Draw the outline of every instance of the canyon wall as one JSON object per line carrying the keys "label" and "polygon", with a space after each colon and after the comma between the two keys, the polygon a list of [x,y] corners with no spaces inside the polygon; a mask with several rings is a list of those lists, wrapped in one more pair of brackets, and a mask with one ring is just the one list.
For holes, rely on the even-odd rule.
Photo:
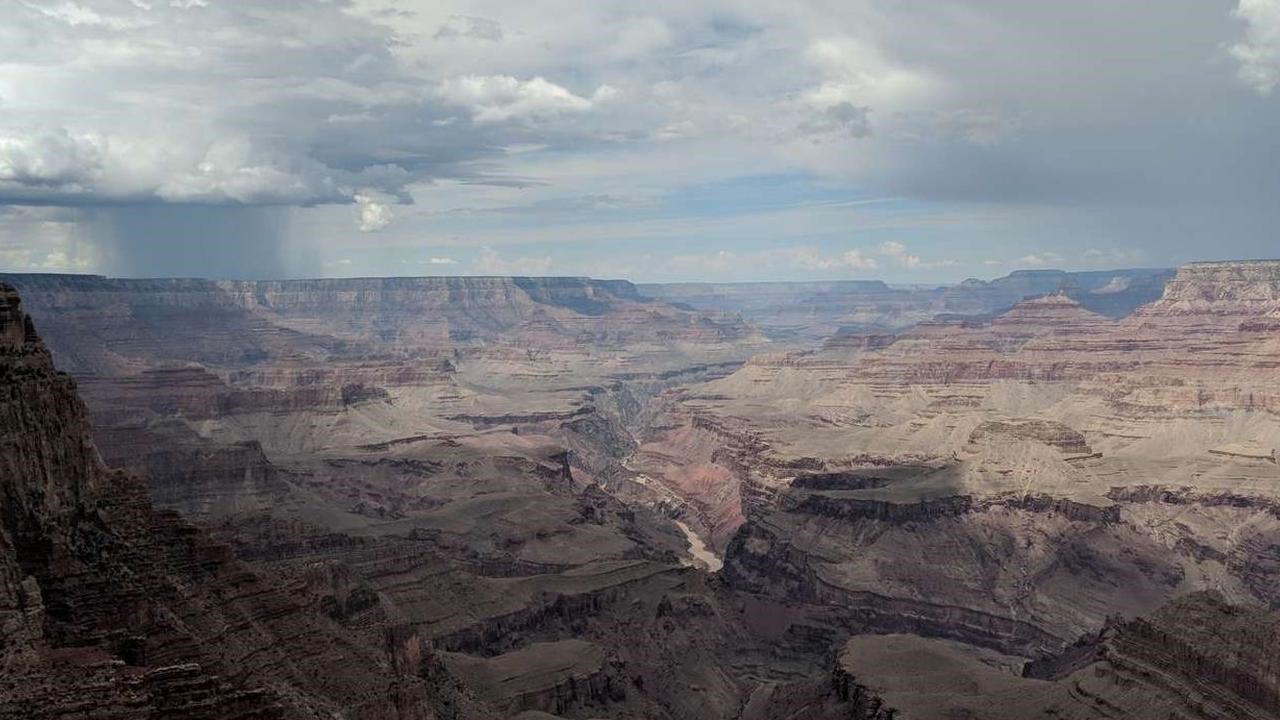
{"label": "canyon wall", "polygon": [[172,513],[154,511],[139,480],[101,465],[73,379],[57,370],[10,286],[0,285],[0,438],[0,623],[4,628],[0,657],[0,717],[80,718],[87,709],[96,717],[180,716],[210,718],[437,717],[435,702],[417,664],[412,635],[392,646],[313,614],[300,587],[271,581],[234,559],[230,552]]}
{"label": "canyon wall", "polygon": [[1115,616],[1142,616],[1189,592],[1215,588],[1232,603],[1275,605],[1280,524],[1273,508],[1280,492],[1274,449],[1280,442],[1280,417],[1275,412],[1277,346],[1268,324],[1280,311],[1280,262],[1191,264],[1180,269],[1159,298],[1118,319],[1091,311],[1065,291],[1024,300],[996,317],[925,321],[888,341],[828,343],[819,348],[757,357],[732,375],[673,391],[632,464],[670,495],[667,505],[688,509],[698,529],[725,553],[725,580],[742,591],[802,602],[836,617],[851,632],[910,633],[953,640],[1025,658],[1051,654]]}

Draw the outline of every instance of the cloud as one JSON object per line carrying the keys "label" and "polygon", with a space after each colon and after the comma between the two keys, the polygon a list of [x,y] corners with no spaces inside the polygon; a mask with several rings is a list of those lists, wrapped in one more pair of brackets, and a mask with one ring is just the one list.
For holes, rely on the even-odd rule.
{"label": "cloud", "polygon": [[463,38],[493,42],[501,42],[505,37],[500,23],[489,18],[461,15],[456,15],[449,18],[447,22],[441,25],[434,35],[434,39],[446,39]]}
{"label": "cloud", "polygon": [[[1280,24],[1276,0],[1155,0],[1030,3],[1020,0],[959,0],[941,5],[875,0],[768,2],[707,0],[639,5],[622,1],[490,3],[473,0],[277,0],[21,0],[9,4],[0,31],[0,205],[77,207],[78,249],[67,247],[65,258],[94,258],[94,270],[126,271],[111,258],[133,258],[147,274],[162,271],[145,257],[162,242],[192,249],[160,252],[172,274],[205,272],[207,257],[192,241],[198,209],[185,226],[172,213],[123,212],[131,230],[155,236],[122,250],[112,207],[257,206],[266,210],[218,220],[251,229],[256,243],[311,242],[320,257],[354,257],[371,273],[461,236],[503,247],[516,235],[529,245],[517,255],[570,268],[588,230],[642,244],[656,257],[683,255],[732,264],[741,277],[775,271],[761,257],[794,274],[873,272],[943,280],[944,257],[1033,257],[1052,251],[1076,264],[1111,262],[1078,254],[1078,238],[1143,250],[1145,262],[1164,265],[1209,254],[1240,257],[1274,252],[1280,137],[1274,130]],[[805,195],[780,198],[796,205],[870,197],[901,198],[892,218],[863,209],[808,210],[788,222],[760,223],[758,210],[715,197],[681,198],[682,189],[757,177],[805,177]],[[356,255],[376,227],[380,246],[407,248],[402,256]],[[245,261],[281,271],[279,254],[245,246]],[[43,262],[40,233],[5,240]],[[883,254],[879,245],[906,236],[914,252]],[[889,223],[893,232],[854,234],[856,228]],[[604,198],[645,198],[625,207]],[[450,207],[490,209],[450,215]],[[861,253],[844,259],[842,242]]]}
{"label": "cloud", "polygon": [[[101,14],[89,6],[66,0],[50,5],[45,5],[27,0],[19,0],[22,6],[47,18],[73,27],[80,26],[103,26],[116,31],[145,26],[146,22],[141,22],[126,17]],[[151,9],[144,4],[134,3],[134,6],[143,9]]]}
{"label": "cloud", "polygon": [[906,110],[917,106],[939,92],[940,81],[923,69],[910,67],[890,59],[875,40],[866,36],[842,35],[815,40],[806,48],[805,58],[825,79],[820,84],[805,91],[802,98],[808,105],[823,109],[836,120],[846,125],[852,124],[862,134],[854,133],[854,137],[864,137],[871,132],[866,116],[871,109]]}
{"label": "cloud", "polygon": [[[593,100],[575,95],[565,88],[539,76],[526,81],[519,80],[511,76],[479,76],[469,75],[448,80],[439,87],[438,93],[445,101],[468,108],[477,123],[495,123],[513,120],[540,118],[568,112],[580,112],[592,108]],[[611,87],[603,86],[598,92],[607,98],[615,92]]]}
{"label": "cloud", "polygon": [[452,265],[457,264],[457,260],[450,257],[433,256],[433,257],[428,258],[428,264],[435,265]]}
{"label": "cloud", "polygon": [[1081,256],[1082,261],[1089,266],[1101,268],[1133,267],[1146,262],[1147,254],[1142,250],[1135,248],[1112,247],[1114,248],[1089,248],[1084,251]]}
{"label": "cloud", "polygon": [[65,128],[47,128],[40,130],[0,134],[0,187],[8,186],[18,188],[53,189],[84,185],[95,181],[103,173],[105,142],[100,136],[70,134]]}
{"label": "cloud", "polygon": [[802,132],[819,135],[836,134],[857,138],[864,138],[873,134],[869,117],[870,106],[857,106],[845,100],[821,109],[814,118],[804,121],[800,127]]}
{"label": "cloud", "polygon": [[203,145],[161,137],[145,140],[125,135],[73,133],[64,127],[50,127],[32,131],[0,131],[0,202],[52,202],[62,204],[107,204],[120,202],[223,203],[268,205],[350,201],[352,195],[345,187],[356,177],[351,173],[333,172],[316,161],[258,147],[246,137],[219,137]]}
{"label": "cloud", "polygon": [[920,256],[909,252],[906,246],[901,242],[890,240],[881,243],[877,249],[878,253],[889,260],[894,266],[909,270],[918,271],[930,269],[944,268],[959,265],[957,261],[948,259],[927,261],[923,260]]}
{"label": "cloud", "polygon": [[181,203],[308,206],[351,203],[371,191],[410,201],[409,186],[439,177],[477,179],[468,163],[497,153],[494,143],[471,130],[441,125],[425,136],[419,125],[446,119],[448,110],[428,100],[436,81],[423,77],[395,56],[396,28],[351,12],[348,4],[295,1],[266,4],[236,0],[214,3],[23,0],[7,13],[0,43],[6,50],[0,75],[0,204],[108,205]]}
{"label": "cloud", "polygon": [[789,255],[792,263],[795,267],[806,270],[818,270],[822,271],[846,269],[851,270],[870,270],[878,268],[878,263],[874,258],[870,257],[861,249],[852,249],[833,255],[824,255],[811,248],[797,248],[783,252]]}
{"label": "cloud", "polygon": [[95,267],[98,259],[92,246],[82,242],[78,236],[78,212],[55,207],[0,207],[0,272],[85,272]]}
{"label": "cloud", "polygon": [[391,206],[365,194],[356,194],[355,199],[357,206],[357,227],[362,232],[375,232],[388,226],[393,220],[393,212]]}
{"label": "cloud", "polygon": [[1263,96],[1269,95],[1280,82],[1280,0],[1240,0],[1233,14],[1246,24],[1244,40],[1231,46],[1228,51],[1239,64],[1238,74],[1241,81],[1252,87]]}
{"label": "cloud", "polygon": [[1012,264],[1016,266],[1031,268],[1042,268],[1059,265],[1063,263],[1064,258],[1060,255],[1054,252],[1045,252],[1025,255],[1013,261]]}
{"label": "cloud", "polygon": [[289,241],[290,212],[286,207],[270,206],[171,203],[162,205],[130,204],[81,208],[77,224],[91,240],[97,271],[122,277],[162,277],[176,275],[228,279],[267,279],[309,274],[318,270],[310,253],[299,252]]}
{"label": "cloud", "polygon": [[509,259],[501,257],[496,251],[489,247],[484,247],[473,263],[473,269],[479,274],[506,276],[537,276],[546,275],[552,267],[552,258],[548,256],[540,257],[523,256]]}
{"label": "cloud", "polygon": [[796,247],[740,252],[725,250],[699,254],[681,254],[673,256],[667,264],[669,270],[679,275],[734,276],[763,267],[769,268],[774,272],[787,269],[802,271],[807,274],[838,274],[853,271],[870,271],[879,268],[878,261],[863,249],[855,248],[833,253],[824,253],[815,248],[803,246]]}
{"label": "cloud", "polygon": [[879,253],[890,258],[899,266],[911,268],[916,267],[920,267],[922,263],[920,257],[916,255],[909,254],[905,245],[896,241],[886,241],[879,246]]}

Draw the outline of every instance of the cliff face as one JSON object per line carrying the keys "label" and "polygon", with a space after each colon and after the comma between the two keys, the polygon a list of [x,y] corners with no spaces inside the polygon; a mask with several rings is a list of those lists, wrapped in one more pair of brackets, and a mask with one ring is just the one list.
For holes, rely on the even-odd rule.
{"label": "cliff face", "polygon": [[899,718],[967,717],[1000,720],[1047,717],[1087,720],[1121,717],[1137,720],[1201,719],[1210,720],[1259,720],[1280,715],[1273,649],[1280,615],[1262,608],[1230,605],[1217,593],[1205,592],[1179,598],[1146,617],[1111,624],[1101,632],[1084,637],[1059,656],[1025,666],[1021,675],[997,668],[1009,658],[965,651],[952,644],[906,635],[855,638],[847,644],[836,666],[833,679],[838,690],[873,700]]}
{"label": "cliff face", "polygon": [[1280,260],[1262,260],[1243,262],[1200,262],[1187,264],[1179,268],[1176,275],[1166,284],[1160,305],[1175,305],[1181,303],[1205,303],[1223,309],[1233,304],[1238,304],[1238,311],[1249,313],[1258,311],[1260,305],[1263,311],[1275,310],[1280,303]]}
{"label": "cliff face", "polygon": [[63,367],[76,374],[114,374],[130,371],[129,356],[142,353],[154,359],[228,364],[286,360],[299,354],[336,356],[369,355],[373,343],[384,353],[391,348],[411,348],[447,357],[456,348],[483,342],[540,347],[632,342],[666,337],[696,342],[724,342],[748,338],[751,331],[737,318],[685,311],[641,297],[631,283],[578,278],[442,277],[331,279],[270,281],[215,281],[192,279],[127,280],[75,275],[0,275],[22,292],[30,312],[40,318]]}
{"label": "cliff face", "polygon": [[11,287],[0,286],[0,570],[0,717],[79,718],[89,708],[99,718],[166,716],[214,718],[322,717],[435,718],[427,681],[419,676],[411,636],[386,645],[380,637],[370,642],[309,610],[302,589],[269,581],[233,559],[230,553],[172,514],[153,511],[140,481],[103,468],[91,441],[83,407],[70,377],[57,372]]}
{"label": "cliff face", "polygon": [[[320,451],[367,453],[375,445],[405,452],[404,438],[435,438],[514,426],[576,448],[612,422],[597,411],[597,392],[628,373],[640,377],[741,360],[755,343],[755,331],[735,316],[685,310],[642,297],[629,282],[572,278],[446,277],[333,279],[241,282],[191,279],[127,280],[71,275],[10,275],[62,368],[77,377],[95,433],[114,442],[106,454],[110,464],[142,471],[165,507],[214,512],[262,509],[266,499],[280,497],[271,469],[245,456],[244,447],[255,442],[267,459],[295,475],[315,476],[307,458]],[[337,512],[361,514],[396,502],[360,491],[359,496],[341,500]],[[517,456],[534,444],[512,435],[485,440],[497,455],[503,443]],[[586,446],[578,464],[587,472],[615,470],[592,461]],[[239,466],[247,472],[246,479],[221,477]]]}

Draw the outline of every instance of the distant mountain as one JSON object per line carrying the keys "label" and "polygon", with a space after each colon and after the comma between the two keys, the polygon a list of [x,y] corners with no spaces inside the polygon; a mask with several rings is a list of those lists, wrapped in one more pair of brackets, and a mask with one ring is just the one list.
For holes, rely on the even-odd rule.
{"label": "distant mountain", "polygon": [[1159,298],[1165,284],[1174,274],[1170,269],[1125,269],[1105,271],[1070,272],[1046,269],[1017,271],[989,282],[972,278],[954,286],[922,287],[894,287],[876,280],[805,282],[639,284],[640,293],[694,310],[740,313],[744,319],[776,337],[796,336],[814,338],[851,332],[896,331],[940,315],[990,316],[1004,311],[1023,299],[1062,291],[1090,311],[1116,318],[1125,316],[1138,307]]}

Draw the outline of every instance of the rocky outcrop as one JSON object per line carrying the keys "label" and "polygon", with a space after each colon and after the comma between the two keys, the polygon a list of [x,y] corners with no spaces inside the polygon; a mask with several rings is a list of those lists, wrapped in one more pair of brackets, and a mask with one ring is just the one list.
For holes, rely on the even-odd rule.
{"label": "rocky outcrop", "polygon": [[[1161,300],[1166,309],[1199,312],[1209,306],[1224,310],[1232,304],[1251,305],[1256,303],[1266,311],[1280,303],[1280,261],[1274,260],[1194,262],[1182,266],[1171,280],[1167,282]],[[1249,314],[1258,314],[1253,310],[1248,310]]]}
{"label": "rocky outcrop", "polygon": [[1275,665],[1267,650],[1275,640],[1276,613],[1227,603],[1216,593],[1198,593],[1179,598],[1146,617],[1114,622],[1097,634],[1091,634],[1056,657],[1026,665],[1019,676],[1009,664],[1011,659],[939,641],[904,635],[853,638],[845,647],[836,668],[837,687],[848,687],[846,694],[863,697],[896,708],[896,718],[970,717],[997,720],[1048,717],[1088,720],[1107,718],[1213,720],[1274,718],[1280,716],[1276,692]]}
{"label": "rocky outcrop", "polygon": [[1015,421],[983,421],[970,433],[969,442],[978,445],[983,445],[993,442],[1006,442],[1027,441],[1038,442],[1058,448],[1061,452],[1076,455],[1086,455],[1093,452],[1083,434],[1062,423],[1048,420],[1019,420]]}
{"label": "rocky outcrop", "polygon": [[857,678],[852,675],[844,664],[837,662],[832,673],[832,691],[836,699],[850,707],[847,717],[853,720],[893,720],[897,715],[896,710],[886,705],[883,699],[858,682]]}
{"label": "rocky outcrop", "polygon": [[746,592],[756,593],[822,608],[829,622],[837,623],[848,633],[909,633],[950,639],[1026,656],[1039,656],[1055,652],[1065,644],[1064,639],[1031,623],[1005,615],[994,610],[980,611],[957,604],[950,605],[916,597],[894,596],[881,589],[852,586],[833,581],[822,569],[822,559],[813,557],[805,547],[791,543],[775,529],[749,523],[742,528],[726,551],[724,575],[730,586]]}
{"label": "rocky outcrop", "polygon": [[783,494],[778,510],[792,513],[823,516],[833,518],[870,520],[892,524],[925,522],[1003,507],[1013,508],[1039,513],[1062,515],[1069,520],[1096,523],[1115,523],[1120,521],[1120,508],[1114,505],[1100,506],[1047,495],[1011,494],[981,498],[965,495],[955,495],[912,502],[896,502],[889,500],[817,491],[813,492],[796,491]]}
{"label": "rocky outcrop", "polygon": [[1280,666],[1273,651],[1280,639],[1280,613],[1262,608],[1234,606],[1217,593],[1207,592],[1180,598],[1149,617],[1139,618],[1119,626],[1106,644],[1102,659],[1117,670],[1148,679],[1163,691],[1183,698],[1187,703],[1213,709],[1213,717],[1280,717]]}
{"label": "rocky outcrop", "polygon": [[482,659],[446,654],[444,660],[494,705],[509,715],[524,711],[540,711],[558,714],[568,714],[583,706],[602,706],[625,698],[625,687],[610,663],[604,648],[583,640],[566,640],[554,642],[537,643],[525,648],[490,658]]}
{"label": "rocky outcrop", "polygon": [[224,444],[211,442],[194,433],[186,424],[172,422],[143,426],[123,425],[100,429],[95,435],[95,442],[107,466],[123,469],[145,480],[153,503],[158,507],[179,511],[186,517],[200,521],[260,513],[285,502],[290,490],[280,471],[268,460],[259,443],[252,441]]}
{"label": "rocky outcrop", "polygon": [[395,670],[395,654],[309,611],[304,592],[263,578],[174,514],[152,510],[142,483],[124,473],[105,470],[98,458],[73,380],[57,371],[10,287],[0,285],[0,544],[0,624],[4,629],[0,655],[0,717],[69,718],[100,708],[102,717],[177,716],[210,718],[330,717],[337,712],[352,717],[433,718],[436,711],[415,666]]}

